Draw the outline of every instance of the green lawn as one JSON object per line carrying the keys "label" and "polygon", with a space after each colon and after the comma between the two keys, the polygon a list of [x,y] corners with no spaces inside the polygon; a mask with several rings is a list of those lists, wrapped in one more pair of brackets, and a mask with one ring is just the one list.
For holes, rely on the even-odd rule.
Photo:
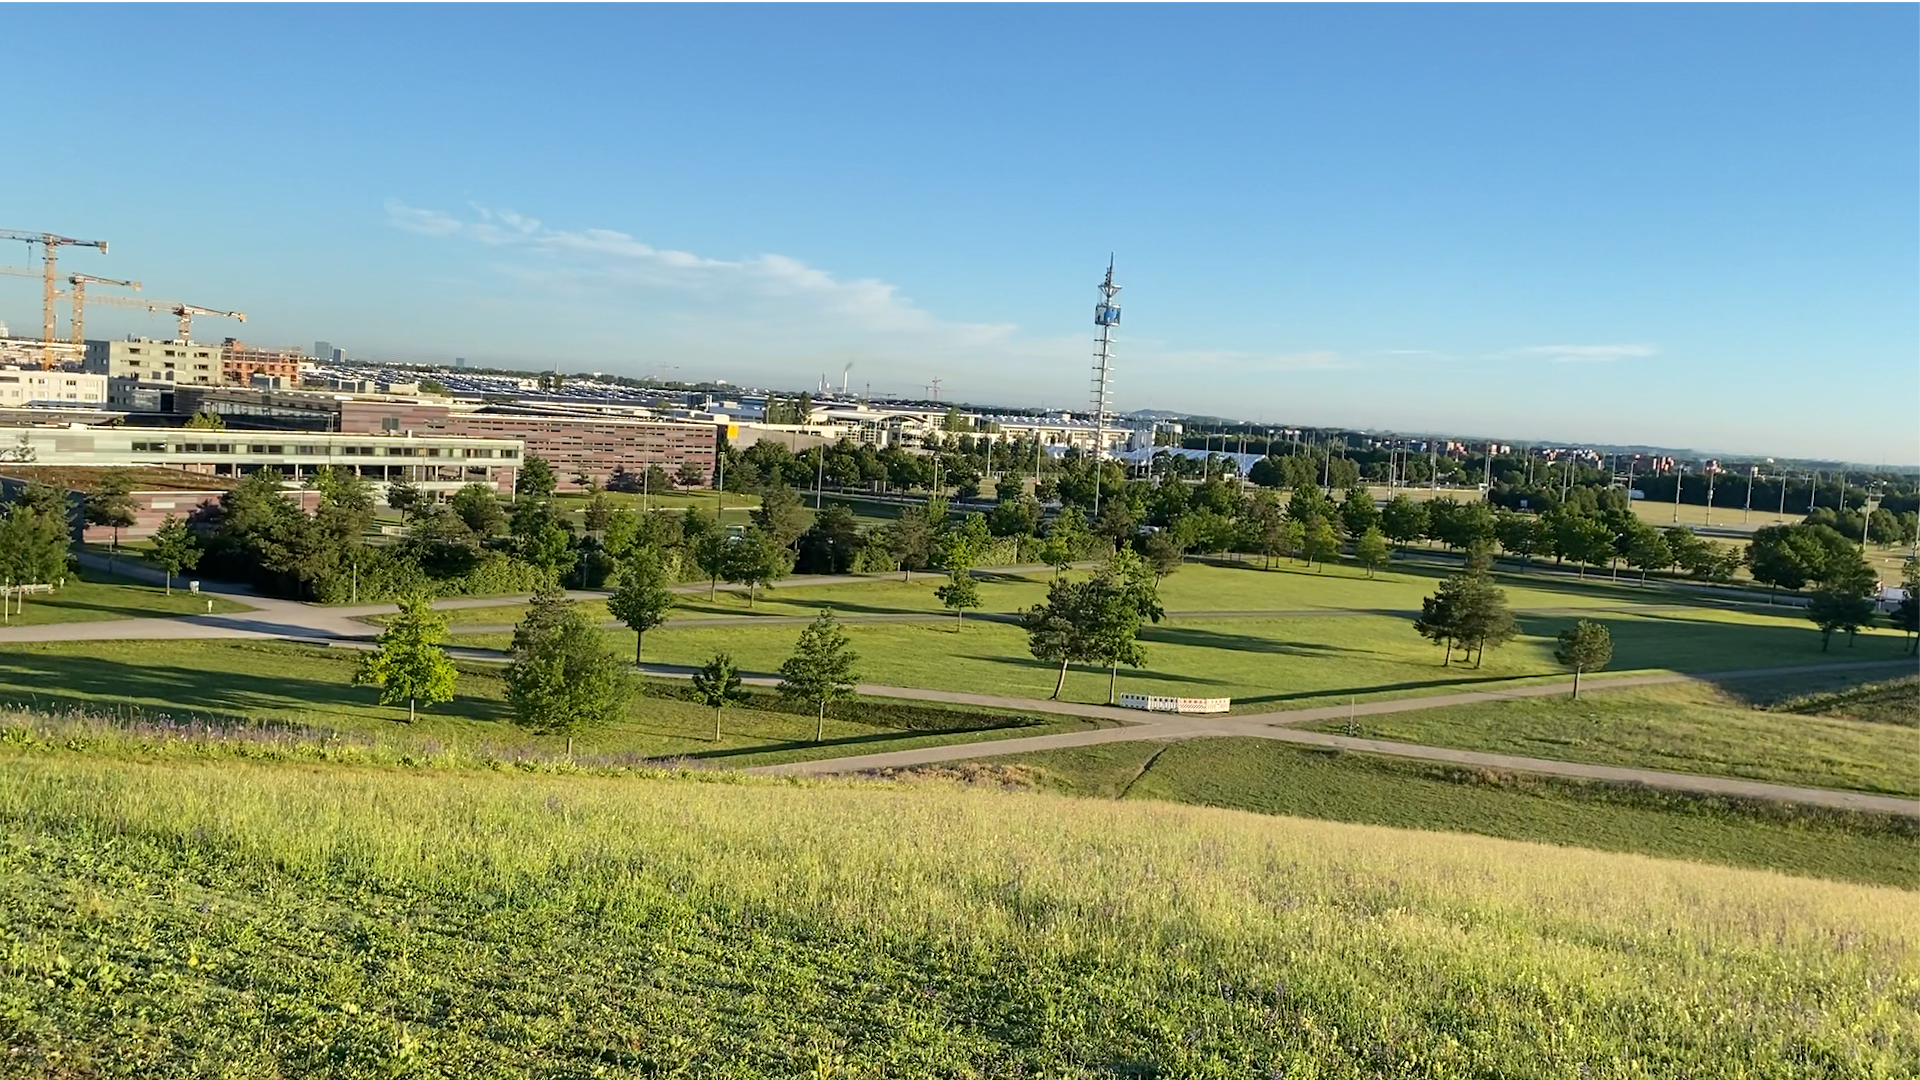
{"label": "green lawn", "polygon": [[[1786,784],[1853,789],[1909,796],[1920,796],[1920,733],[1899,725],[1759,710],[1707,683],[1689,683],[1570,698],[1526,698],[1363,718],[1358,729],[1365,737],[1554,759],[1739,777]],[[1344,724],[1328,724],[1320,730],[1344,730]]]}
{"label": "green lawn", "polygon": [[[1442,664],[1442,652],[1414,633],[1408,615],[1331,614],[1207,619],[1175,617],[1142,633],[1148,659],[1145,668],[1121,670],[1119,691],[1233,697],[1237,711],[1266,711],[1360,699],[1499,687],[1565,675],[1551,659],[1554,635],[1572,622],[1571,614],[1522,614],[1523,638],[1488,654],[1482,667]],[[1647,609],[1645,614],[1618,614],[1610,609],[1585,612],[1608,625],[1614,637],[1614,671],[1665,670],[1695,673],[1899,658],[1902,645],[1890,632],[1862,635],[1854,647],[1821,652],[1818,633],[1806,621],[1781,615],[1701,609]],[[944,620],[928,624],[851,623],[846,627],[860,655],[863,679],[874,683],[1038,697],[1052,693],[1056,668],[1031,658],[1023,630],[1011,624],[968,621],[962,627]],[[649,660],[696,665],[723,648],[748,670],[770,672],[790,653],[800,629],[790,625],[676,626],[671,623],[647,635]],[[1106,673],[1076,668],[1068,677],[1067,698],[1105,701]],[[497,633],[463,636],[461,643],[504,649],[509,636]],[[609,629],[610,639],[631,649],[631,634]]]}
{"label": "green lawn", "polygon": [[1887,818],[1780,807],[1761,807],[1571,781],[1506,776],[1372,755],[1325,752],[1261,739],[1209,738],[1170,743],[1116,743],[992,759],[1040,787],[1096,798],[1152,799],[1337,821],[1476,834],[1783,871],[1913,888],[1920,887],[1920,826]]}
{"label": "green lawn", "polygon": [[1894,724],[1920,728],[1920,676],[1908,675],[1900,678],[1862,684],[1843,684],[1829,688],[1802,682],[1782,687],[1764,703],[1778,712],[1882,724]]}
{"label": "green lawn", "polygon": [[1,1074],[25,1077],[728,1077],[1395,1077],[1625,1080],[1655,1076],[1904,1076],[1920,1056],[1914,973],[1920,950],[1910,891],[1458,835],[1419,833],[1153,803],[901,786],[459,773],[296,764],[142,762],[0,748],[0,909],[8,912],[0,969]]}
{"label": "green lawn", "polygon": [[[758,496],[718,492],[711,489],[692,489],[650,494],[611,492],[604,493],[615,507],[624,506],[639,510],[643,508],[681,513],[690,508],[695,508],[711,517],[718,513],[727,524],[748,524],[753,507],[758,505]],[[557,507],[567,514],[578,517],[589,501],[589,497],[576,491],[556,495],[554,501]]]}
{"label": "green lawn", "polygon": [[[359,653],[279,642],[155,641],[0,645],[0,705],[52,711],[74,709],[111,716],[158,715],[268,721],[373,737],[394,747],[449,746],[557,754],[566,744],[564,737],[528,735],[511,725],[500,665],[462,662],[456,699],[425,711],[408,727],[405,706],[378,706],[374,689],[350,685]],[[1095,725],[1080,719],[961,710],[897,701],[859,701],[832,709],[822,743],[813,743],[815,717],[776,710],[767,694],[756,695],[756,707],[730,709],[722,716],[723,739],[713,742],[713,711],[683,699],[684,684],[664,680],[636,699],[623,722],[581,734],[574,742],[580,755],[691,759],[740,766],[1075,730]]]}
{"label": "green lawn", "polygon": [[231,613],[252,610],[245,605],[223,597],[187,592],[184,578],[178,580],[170,597],[162,586],[150,585],[83,567],[53,593],[25,595],[22,611],[7,619],[7,625],[18,626],[201,614],[207,613],[207,603],[212,601],[214,613]]}
{"label": "green lawn", "polygon": [[[675,618],[718,616],[812,616],[828,607],[841,614],[946,614],[934,592],[946,579],[942,575],[916,574],[909,581],[896,574],[881,578],[859,578],[824,586],[795,586],[761,590],[750,606],[747,594],[720,590],[710,600],[706,588],[679,594],[671,614]],[[984,612],[1015,612],[1045,598],[1045,576],[992,573],[983,578],[980,589]],[[450,609],[442,612],[451,627],[516,623],[529,610],[524,603],[483,607]],[[586,601],[583,609],[594,619],[608,619],[604,602]],[[388,616],[373,616],[365,621],[382,623]]]}
{"label": "green lawn", "polygon": [[[1347,612],[1415,612],[1445,574],[1440,569],[1419,567],[1382,573],[1371,579],[1351,567],[1339,566],[1319,572],[1286,561],[1269,569],[1252,560],[1241,563],[1190,563],[1160,583],[1162,606],[1176,620],[1184,613],[1287,613],[1332,610]],[[779,586],[761,592],[751,608],[744,593],[720,592],[710,601],[704,589],[681,594],[678,615],[751,614],[807,615],[827,606],[843,612],[938,613],[943,610],[933,592],[946,578],[938,573],[916,573],[908,580],[899,575],[853,578],[827,585]],[[1502,574],[1500,580],[1515,610],[1544,612],[1728,610],[1727,606],[1658,585],[1644,586],[1629,582],[1563,580],[1542,575]],[[982,577],[983,612],[1016,612],[1044,600],[1051,571],[1020,573],[990,572]],[[448,611],[449,622],[475,624],[512,623],[525,613],[525,605],[504,604],[492,607]]]}

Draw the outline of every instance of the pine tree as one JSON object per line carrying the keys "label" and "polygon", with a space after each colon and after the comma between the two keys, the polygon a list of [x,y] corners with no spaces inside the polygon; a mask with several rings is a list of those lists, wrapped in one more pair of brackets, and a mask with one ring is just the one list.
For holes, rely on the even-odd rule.
{"label": "pine tree", "polygon": [[110,469],[103,474],[85,496],[85,516],[88,524],[112,529],[112,551],[117,554],[120,530],[136,524],[136,507],[131,495],[132,483],[125,469]]}
{"label": "pine tree", "polygon": [[1057,700],[1062,692],[1069,662],[1088,658],[1089,646],[1081,627],[1086,620],[1083,614],[1090,583],[1055,578],[1050,585],[1047,600],[1030,608],[1023,616],[1022,625],[1028,635],[1030,652],[1036,659],[1060,665],[1052,699]]}

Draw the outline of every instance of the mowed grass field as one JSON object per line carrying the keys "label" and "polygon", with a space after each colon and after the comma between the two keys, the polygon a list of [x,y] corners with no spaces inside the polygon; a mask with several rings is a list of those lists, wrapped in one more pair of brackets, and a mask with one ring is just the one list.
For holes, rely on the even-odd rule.
{"label": "mowed grass field", "polygon": [[[480,748],[507,753],[559,754],[570,744],[564,737],[531,735],[512,725],[500,664],[461,662],[455,700],[423,710],[410,726],[405,706],[378,706],[376,689],[351,685],[360,653],[290,643],[238,641],[104,641],[0,646],[0,706],[58,713],[67,709],[132,721],[153,715],[225,725],[235,720],[317,728],[429,755],[441,748]],[[721,718],[722,736],[715,742],[713,710],[680,698],[684,685],[642,683],[649,687],[614,724],[580,733],[572,742],[581,757],[682,758],[743,766],[986,739],[1080,730],[1093,724],[1076,718],[955,709],[898,702],[853,701],[830,709],[822,742],[814,743],[815,717],[779,711],[764,692],[753,707],[728,709]]]}
{"label": "mowed grass field", "polygon": [[83,567],[51,593],[24,594],[13,599],[20,609],[7,618],[6,626],[32,626],[63,623],[206,614],[211,600],[213,613],[222,614],[252,610],[243,604],[218,596],[190,593],[185,586],[189,576],[178,576],[170,597],[162,585],[149,585]]}
{"label": "mowed grass field", "polygon": [[[1508,575],[1500,577],[1526,636],[1488,654],[1481,667],[1441,665],[1442,653],[1413,633],[1412,618],[1441,575],[1418,567],[1369,578],[1345,566],[1319,572],[1288,566],[1267,570],[1248,565],[1189,565],[1160,584],[1169,619],[1144,631],[1148,665],[1120,672],[1121,691],[1234,697],[1237,711],[1258,711],[1338,700],[1490,687],[1564,674],[1551,660],[1552,637],[1578,616],[1606,621],[1616,637],[1613,670],[1721,671],[1898,658],[1895,635],[1873,632],[1823,654],[1816,631],[1793,609],[1728,604],[1684,590],[1634,584]],[[956,622],[938,604],[936,574],[767,590],[750,608],[744,594],[683,594],[670,623],[648,635],[647,658],[664,663],[697,664],[724,648],[750,670],[773,672],[790,651],[798,629],[782,624],[753,625],[753,617],[808,618],[827,608],[847,617],[867,682],[1022,696],[1047,696],[1054,686],[1055,668],[1032,658],[1018,626],[976,617]],[[982,583],[983,613],[1008,616],[1044,598],[1049,573],[992,574]],[[510,638],[498,629],[518,620],[526,608],[515,605],[451,611],[455,627],[491,627],[492,633],[461,634],[460,643],[503,649]],[[1074,669],[1067,697],[1105,701],[1105,674]],[[918,623],[859,623],[868,615],[923,619]],[[631,649],[631,635],[610,628],[610,640]],[[605,606],[593,604],[588,613],[604,620]]]}
{"label": "mowed grass field", "polygon": [[1920,886],[1920,824],[1910,819],[1696,797],[1594,783],[1498,773],[1366,754],[1327,751],[1254,738],[1207,738],[1167,743],[1114,743],[985,759],[977,778],[1101,799],[1161,800],[1299,817],[1537,841],[1916,888]]}
{"label": "mowed grass field", "polygon": [[1106,802],[928,787],[454,774],[304,765],[151,763],[0,749],[0,906],[10,913],[0,965],[0,1074],[15,1076],[894,1076],[1425,1077],[1904,1076],[1920,1058],[1920,938],[1910,891],[1480,838],[1296,820],[1153,802]]}

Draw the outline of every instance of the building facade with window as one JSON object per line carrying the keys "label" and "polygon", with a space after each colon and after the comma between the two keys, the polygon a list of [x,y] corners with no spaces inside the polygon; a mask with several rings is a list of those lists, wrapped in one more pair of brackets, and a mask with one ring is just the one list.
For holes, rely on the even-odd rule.
{"label": "building facade with window", "polygon": [[42,370],[37,367],[0,367],[0,407],[18,407],[37,403],[63,405],[82,405],[105,406],[108,400],[108,378],[102,374],[56,370]]}
{"label": "building facade with window", "polygon": [[140,383],[215,386],[222,383],[222,346],[141,338],[106,341],[90,340],[85,343],[83,371],[117,379],[128,379]]}
{"label": "building facade with window", "polygon": [[217,477],[240,477],[262,469],[278,473],[291,485],[299,485],[326,466],[345,467],[379,485],[406,481],[427,490],[450,492],[470,483],[484,483],[502,494],[510,494],[523,451],[519,440],[432,435],[100,427],[75,426],[0,428],[0,443],[15,460],[36,465],[106,468],[153,467]]}
{"label": "building facade with window", "polygon": [[173,411],[178,414],[208,413],[220,416],[230,429],[287,429],[503,439],[523,444],[525,454],[540,457],[553,467],[562,489],[577,488],[576,476],[584,475],[601,484],[619,468],[637,472],[654,465],[674,474],[689,463],[704,477],[714,476],[719,425],[711,421],[669,419],[616,411],[477,404],[432,396],[380,395],[301,390],[182,387],[175,396]]}
{"label": "building facade with window", "polygon": [[220,369],[221,381],[227,386],[250,386],[256,376],[282,381],[289,386],[298,382],[302,365],[306,359],[300,351],[291,347],[275,348],[247,344],[228,337],[221,347]]}

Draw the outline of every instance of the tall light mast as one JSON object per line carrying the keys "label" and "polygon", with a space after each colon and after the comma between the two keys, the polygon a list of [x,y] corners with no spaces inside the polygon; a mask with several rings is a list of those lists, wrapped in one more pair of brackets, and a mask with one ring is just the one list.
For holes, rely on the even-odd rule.
{"label": "tall light mast", "polygon": [[1114,301],[1121,288],[1114,283],[1113,259],[1110,254],[1109,266],[1099,290],[1103,298],[1096,304],[1095,325],[1100,328],[1092,372],[1092,404],[1096,429],[1094,453],[1096,485],[1093,516],[1098,517],[1100,509],[1100,481],[1105,453],[1105,433],[1110,410],[1110,386],[1113,357],[1113,333],[1120,321],[1121,309]]}

